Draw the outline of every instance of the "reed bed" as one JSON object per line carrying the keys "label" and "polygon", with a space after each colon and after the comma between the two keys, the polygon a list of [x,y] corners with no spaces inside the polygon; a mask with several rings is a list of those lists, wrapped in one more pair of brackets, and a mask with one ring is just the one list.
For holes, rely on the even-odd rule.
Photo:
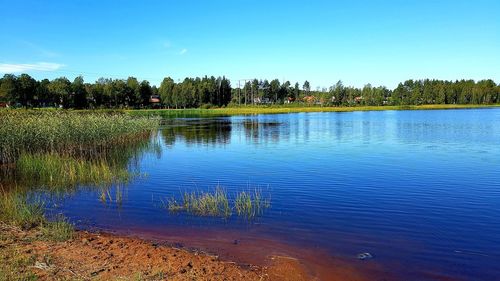
{"label": "reed bed", "polygon": [[149,138],[151,134],[159,125],[159,118],[133,117],[127,114],[112,112],[99,112],[44,110],[1,110],[0,115],[0,163],[14,163],[22,153],[56,153],[71,156],[82,156],[93,157],[105,155],[111,148],[135,142],[142,138]]}
{"label": "reed bed", "polygon": [[167,200],[167,204],[163,205],[172,213],[183,212],[199,216],[208,216],[228,218],[236,211],[236,214],[247,219],[252,219],[264,212],[264,210],[270,207],[270,198],[264,198],[260,190],[256,190],[253,192],[245,192],[245,191],[237,193],[234,199],[229,197],[227,191],[218,185],[213,192],[184,192],[182,195],[182,202],[177,201],[174,197]]}
{"label": "reed bed", "polygon": [[113,163],[101,158],[91,159],[89,160],[51,153],[43,154],[32,154],[22,153],[18,159],[16,165],[16,179],[24,185],[42,187],[53,189],[62,189],[66,190],[71,187],[76,187],[77,185],[96,186],[109,186],[113,184],[127,183],[133,175],[128,170],[126,165],[120,165]]}

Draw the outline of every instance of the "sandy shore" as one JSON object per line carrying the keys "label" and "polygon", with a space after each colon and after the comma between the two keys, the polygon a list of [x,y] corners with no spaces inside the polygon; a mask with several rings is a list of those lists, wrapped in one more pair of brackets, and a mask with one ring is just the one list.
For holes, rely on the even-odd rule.
{"label": "sandy shore", "polygon": [[[326,273],[320,269],[309,266],[298,258],[287,255],[272,255],[259,257],[260,261],[256,264],[241,263],[225,259],[213,254],[192,248],[186,249],[171,243],[104,233],[91,233],[84,231],[77,231],[75,237],[69,241],[61,242],[45,241],[37,238],[40,234],[38,230],[25,231],[5,225],[0,225],[0,260],[4,266],[3,273],[11,262],[15,262],[17,266],[10,269],[25,275],[34,274],[41,280],[199,280],[342,280],[376,280],[340,263],[336,265],[330,265]],[[29,261],[23,264],[16,260]],[[247,251],[243,247],[241,251]]]}

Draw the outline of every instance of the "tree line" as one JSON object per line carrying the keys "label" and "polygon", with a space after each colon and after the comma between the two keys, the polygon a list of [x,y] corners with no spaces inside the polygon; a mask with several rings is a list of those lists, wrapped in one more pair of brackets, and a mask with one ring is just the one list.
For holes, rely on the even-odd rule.
{"label": "tree line", "polygon": [[383,86],[373,87],[370,83],[361,88],[347,87],[340,81],[328,88],[312,90],[307,80],[301,86],[298,82],[293,85],[288,81],[282,83],[277,79],[271,81],[254,79],[245,83],[242,89],[233,89],[233,103],[243,104],[262,103],[274,103],[297,102],[335,106],[367,105],[371,106],[384,105],[412,105],[435,104],[487,104],[500,103],[500,86],[492,80],[483,80],[476,82],[472,80],[465,80],[449,81],[424,79],[426,80],[408,80],[398,85],[395,89],[391,90]]}
{"label": "tree line", "polygon": [[141,81],[134,77],[130,77],[126,79],[113,79],[101,78],[93,83],[85,83],[82,76],[78,76],[72,81],[62,77],[51,80],[45,79],[38,81],[27,74],[16,75],[6,74],[0,80],[0,102],[9,103],[14,106],[31,107],[57,107],[82,109],[87,108],[142,108],[149,107],[153,104],[158,107],[175,108],[186,108],[199,107],[204,104],[216,106],[225,106],[231,101],[231,86],[229,80],[224,77],[186,78],[183,82],[176,83],[170,78],[165,78],[159,88],[145,80]]}
{"label": "tree line", "polygon": [[383,86],[375,87],[369,84],[361,88],[346,86],[340,81],[327,88],[311,89],[310,83],[306,80],[302,85],[297,82],[292,85],[289,81],[281,82],[277,79],[271,80],[248,80],[240,87],[232,88],[229,80],[224,77],[203,77],[189,78],[176,82],[170,77],[164,78],[159,87],[153,86],[146,80],[140,81],[136,78],[118,79],[101,78],[93,83],[86,83],[81,75],[71,81],[64,77],[51,80],[45,79],[39,81],[26,74],[17,75],[7,74],[0,78],[0,101],[14,106],[31,107],[96,108],[145,108],[153,106],[165,108],[191,108],[216,106],[262,104],[304,103],[329,106],[380,105],[464,104],[487,104],[500,103],[500,86],[492,80],[459,80],[455,81],[433,80],[407,80],[391,90]]}

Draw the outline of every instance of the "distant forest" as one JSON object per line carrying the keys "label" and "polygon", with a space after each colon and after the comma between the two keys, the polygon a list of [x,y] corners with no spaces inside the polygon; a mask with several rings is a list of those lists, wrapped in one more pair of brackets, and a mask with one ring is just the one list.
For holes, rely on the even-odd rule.
{"label": "distant forest", "polygon": [[80,76],[71,81],[64,77],[51,80],[45,79],[38,81],[27,74],[16,75],[6,74],[0,80],[0,104],[16,107],[57,107],[82,109],[87,108],[189,108],[236,105],[298,103],[329,106],[384,105],[460,104],[489,104],[500,103],[500,86],[491,80],[483,80],[479,81],[469,80],[445,81],[441,80],[407,80],[392,90],[382,86],[373,88],[369,83],[362,88],[346,87],[340,81],[328,88],[312,90],[309,82],[305,81],[302,85],[297,82],[293,85],[288,81],[282,83],[277,79],[271,80],[246,80],[241,87],[232,88],[229,80],[224,77],[185,78],[182,82],[175,82],[172,78],[166,77],[159,87],[153,86],[146,80],[140,81],[132,76],[127,79],[109,79],[101,78],[93,83],[88,83]]}

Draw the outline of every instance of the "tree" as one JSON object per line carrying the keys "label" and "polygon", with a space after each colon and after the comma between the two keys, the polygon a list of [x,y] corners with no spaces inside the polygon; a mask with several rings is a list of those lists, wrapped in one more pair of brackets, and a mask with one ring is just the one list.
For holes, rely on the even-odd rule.
{"label": "tree", "polygon": [[115,108],[120,108],[127,105],[127,99],[126,101],[127,93],[127,85],[125,80],[120,79],[116,79],[111,82],[111,87],[109,88],[114,105]]}
{"label": "tree", "polygon": [[[342,81],[340,79],[335,85],[330,88],[332,92],[334,98],[334,102],[336,106],[340,106],[341,104],[345,103],[347,92],[343,85]],[[357,94],[354,98],[358,96]]]}
{"label": "tree", "polygon": [[231,100],[231,88],[230,81],[223,76],[221,82],[220,86],[221,96],[220,103],[217,105],[222,106],[226,106]]}
{"label": "tree", "polygon": [[172,101],[173,95],[173,91],[175,84],[174,80],[169,77],[165,77],[167,78],[164,78],[160,86],[159,90],[159,94],[163,105],[169,107],[173,105]]}
{"label": "tree", "polygon": [[99,78],[95,83],[91,85],[89,92],[89,98],[95,106],[100,107],[109,107],[110,105],[110,96],[107,95],[105,89],[107,84],[109,84],[109,79],[101,78]]}
{"label": "tree", "polygon": [[302,86],[304,93],[305,91],[305,95],[309,95],[310,91],[310,83],[306,80],[303,85],[303,88]]}
{"label": "tree", "polygon": [[294,92],[294,98],[297,100],[299,98],[300,94],[299,84],[297,81],[295,84],[293,94]]}
{"label": "tree", "polygon": [[139,90],[140,101],[141,101],[143,105],[149,105],[149,100],[153,94],[152,89],[148,81],[144,80],[140,83]]}
{"label": "tree", "polygon": [[255,80],[252,80],[251,94],[251,98],[252,104],[255,104],[255,97],[256,99],[259,95],[259,84],[260,84],[258,80],[257,79],[253,79]]}
{"label": "tree", "polygon": [[285,98],[290,97],[290,93],[292,93],[291,83],[289,81],[285,81],[281,86],[279,90],[278,96],[278,100],[282,103],[284,102]]}
{"label": "tree", "polygon": [[140,87],[138,80],[134,77],[128,77],[126,83],[127,86],[125,90],[125,101],[127,106],[135,106],[139,103],[141,102]]}
{"label": "tree", "polygon": [[25,107],[26,107],[30,106],[33,100],[34,95],[37,84],[37,81],[27,74],[21,74],[18,79],[18,86],[17,90],[18,92],[18,96],[16,97],[16,101],[20,103]]}
{"label": "tree", "polygon": [[37,82],[37,87],[35,91],[34,101],[36,106],[46,106],[52,102],[50,92],[48,87],[50,83],[51,82],[47,79],[43,79],[43,80],[38,83]]}
{"label": "tree", "polygon": [[55,100],[56,104],[64,107],[67,108],[69,107],[69,102],[71,87],[71,83],[68,79],[64,77],[60,77],[51,81],[48,87],[50,94],[53,98]]}
{"label": "tree", "polygon": [[275,101],[276,103],[278,100],[278,96],[280,89],[280,83],[278,79],[273,79],[269,84],[269,96],[267,97]]}
{"label": "tree", "polygon": [[87,99],[87,91],[84,84],[84,80],[82,76],[77,76],[79,77],[76,77],[71,85],[71,89],[73,98],[73,107],[80,109],[85,108],[88,106]]}
{"label": "tree", "polygon": [[16,95],[18,91],[17,89],[18,87],[17,77],[15,75],[11,74],[5,74],[0,85],[0,101],[8,102],[9,101],[13,101],[16,99]]}

